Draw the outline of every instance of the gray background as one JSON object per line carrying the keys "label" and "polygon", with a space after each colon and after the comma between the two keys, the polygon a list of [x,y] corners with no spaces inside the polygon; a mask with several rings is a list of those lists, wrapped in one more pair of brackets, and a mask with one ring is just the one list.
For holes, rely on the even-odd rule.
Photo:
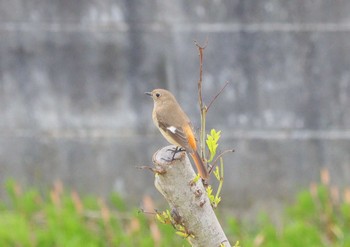
{"label": "gray background", "polygon": [[227,80],[230,84],[208,113],[208,127],[222,130],[223,138],[220,149],[234,148],[236,152],[225,157],[224,207],[245,211],[273,207],[291,199],[295,192],[309,185],[310,181],[318,181],[320,168],[327,167],[331,173],[332,183],[342,186],[350,182],[350,13],[350,1],[330,0],[298,1],[254,0],[199,1],[69,0],[0,0],[0,182],[11,176],[24,185],[33,185],[48,189],[55,179],[61,179],[67,187],[76,189],[84,194],[108,195],[112,190],[120,192],[133,205],[138,205],[144,194],[149,194],[162,201],[154,187],[152,173],[135,169],[136,165],[149,165],[154,152],[166,143],[153,125],[151,118],[152,101],[142,93],[156,87],[169,88],[177,97],[197,128],[199,116],[196,91],[198,76],[198,53],[193,41],[204,43],[207,37],[209,42],[204,59],[204,98],[207,104]]}

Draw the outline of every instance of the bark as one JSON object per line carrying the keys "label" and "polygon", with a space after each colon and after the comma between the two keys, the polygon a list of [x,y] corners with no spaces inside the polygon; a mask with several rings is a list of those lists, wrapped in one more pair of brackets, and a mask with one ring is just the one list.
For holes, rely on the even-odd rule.
{"label": "bark", "polygon": [[185,152],[176,153],[175,160],[171,161],[174,152],[168,150],[176,148],[174,146],[167,146],[157,151],[153,157],[153,161],[155,168],[158,172],[155,177],[155,185],[158,190],[165,198],[169,204],[176,222],[183,225],[188,233],[193,234],[194,237],[187,237],[193,247],[219,247],[221,243],[224,246],[231,246],[214,212],[207,195],[201,179],[194,183],[193,181],[196,176],[189,159]]}

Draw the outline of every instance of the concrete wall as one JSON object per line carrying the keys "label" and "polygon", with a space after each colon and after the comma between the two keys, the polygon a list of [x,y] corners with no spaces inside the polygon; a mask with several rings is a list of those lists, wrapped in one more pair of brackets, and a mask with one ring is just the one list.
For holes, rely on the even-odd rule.
{"label": "concrete wall", "polygon": [[221,149],[233,148],[237,151],[225,159],[224,205],[236,208],[252,209],[291,198],[294,192],[319,179],[319,169],[327,166],[336,185],[350,184],[350,1],[318,0],[314,1],[238,0],[193,1],[77,0],[73,1],[63,0],[0,0],[0,182],[11,176],[26,185],[50,186],[55,178],[63,180],[66,186],[76,188],[81,192],[105,195],[114,189],[138,205],[142,194],[151,194],[160,198],[153,185],[153,176],[148,172],[135,169],[135,165],[151,165],[151,156],[161,146],[166,144],[153,125],[151,118],[152,101],[142,93],[157,87],[167,88],[173,91],[197,127],[199,118],[196,93],[198,74],[198,55],[193,39],[203,43],[207,37],[210,43],[205,51],[204,66],[204,98],[207,103],[227,80],[231,83],[209,112],[208,128],[222,129],[223,138]]}

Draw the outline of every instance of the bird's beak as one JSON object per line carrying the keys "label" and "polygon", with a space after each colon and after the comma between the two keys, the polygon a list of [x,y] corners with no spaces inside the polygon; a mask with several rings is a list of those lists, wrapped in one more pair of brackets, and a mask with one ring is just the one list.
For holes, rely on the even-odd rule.
{"label": "bird's beak", "polygon": [[150,92],[145,92],[146,95],[152,96],[152,93]]}

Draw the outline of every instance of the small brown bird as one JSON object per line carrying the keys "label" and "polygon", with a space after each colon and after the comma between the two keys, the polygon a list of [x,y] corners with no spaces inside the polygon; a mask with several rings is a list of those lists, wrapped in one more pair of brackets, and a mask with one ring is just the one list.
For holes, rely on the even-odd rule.
{"label": "small brown bird", "polygon": [[167,141],[176,146],[184,148],[192,157],[200,175],[203,179],[207,179],[209,176],[207,169],[204,165],[202,160],[197,151],[197,146],[195,136],[193,132],[193,128],[189,119],[178,103],[173,95],[168,91],[164,89],[155,89],[151,92],[144,93],[152,97],[154,101],[154,106],[152,115],[153,121]]}

